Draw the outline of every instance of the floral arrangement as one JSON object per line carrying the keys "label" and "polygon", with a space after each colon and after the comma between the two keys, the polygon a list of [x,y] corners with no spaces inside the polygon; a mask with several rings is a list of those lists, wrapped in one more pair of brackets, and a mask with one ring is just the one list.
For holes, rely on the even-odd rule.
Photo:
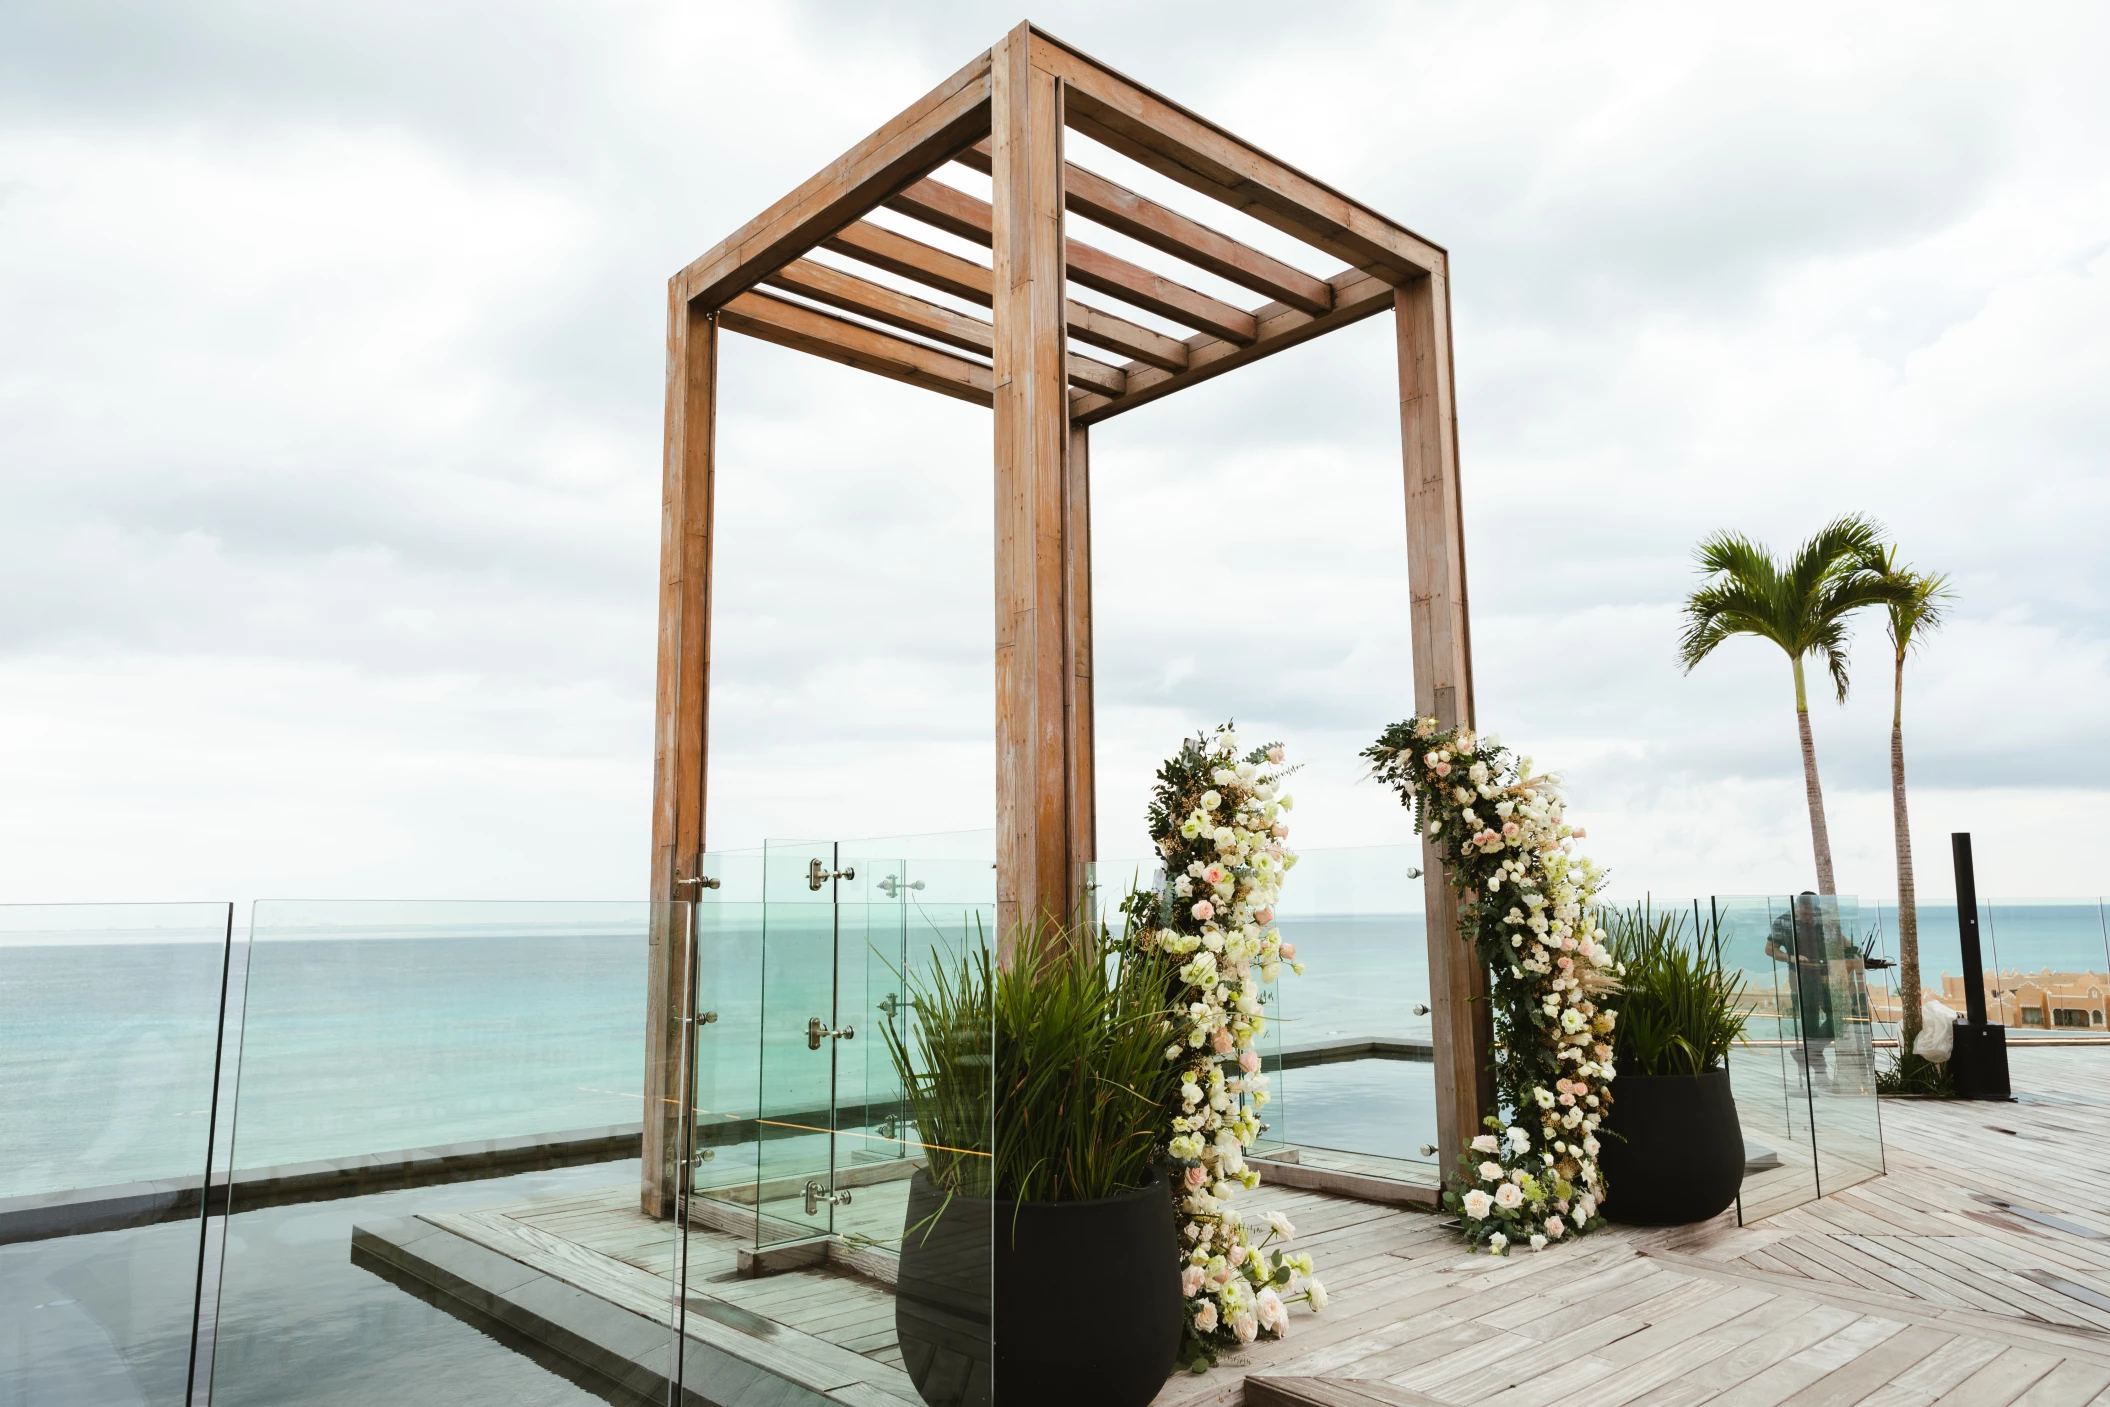
{"label": "floral arrangement", "polygon": [[1275,1247],[1295,1234],[1287,1217],[1271,1213],[1264,1238],[1229,1206],[1237,1190],[1257,1186],[1260,1176],[1243,1157],[1260,1132],[1259,1113],[1270,1097],[1256,1042],[1266,1029],[1261,986],[1277,981],[1284,965],[1301,975],[1294,948],[1272,924],[1281,881],[1297,860],[1285,845],[1292,800],[1280,787],[1288,772],[1280,744],[1241,752],[1236,732],[1228,723],[1208,737],[1191,738],[1160,768],[1148,820],[1168,877],[1161,890],[1131,892],[1124,904],[1130,942],[1181,960],[1175,981],[1173,1041],[1164,1051],[1165,1060],[1184,1066],[1165,1148],[1180,1201],[1188,1339],[1185,1360],[1199,1372],[1220,1349],[1287,1332],[1288,1305],[1301,1301],[1320,1311],[1327,1298],[1309,1255]]}
{"label": "floral arrangement", "polygon": [[1435,718],[1418,718],[1390,726],[1364,754],[1377,778],[1393,786],[1415,813],[1415,830],[1436,844],[1460,904],[1460,932],[1490,969],[1498,1106],[1511,1117],[1487,1119],[1488,1132],[1473,1139],[1444,1202],[1460,1213],[1470,1243],[1500,1255],[1519,1243],[1534,1248],[1599,1227],[1606,1192],[1597,1160],[1597,1131],[1610,1110],[1615,1012],[1605,1000],[1618,986],[1619,968],[1592,908],[1605,874],[1571,847],[1585,832],[1566,823],[1558,777],[1533,772],[1531,761],[1464,727],[1443,729]]}

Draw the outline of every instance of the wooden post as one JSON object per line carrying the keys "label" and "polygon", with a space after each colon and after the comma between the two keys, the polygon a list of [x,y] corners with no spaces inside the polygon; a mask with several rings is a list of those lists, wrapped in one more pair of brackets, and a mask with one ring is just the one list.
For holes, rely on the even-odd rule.
{"label": "wooden post", "polygon": [[1075,903],[1070,725],[1073,672],[1068,655],[1068,410],[1061,84],[1033,63],[1034,34],[1021,23],[991,53],[992,241],[995,496],[997,925],[1005,959],[1021,924],[1067,920]]}
{"label": "wooden post", "polygon": [[[650,897],[657,903],[697,899],[703,851],[707,746],[716,391],[717,317],[691,303],[678,276],[669,287],[659,642],[654,741],[655,770]],[[641,1206],[649,1216],[672,1217],[679,1185],[680,1125],[684,1092],[684,1022],[687,1015],[691,925],[675,909],[663,906],[652,919],[645,1052]]]}
{"label": "wooden post", "polygon": [[[1434,716],[1444,724],[1473,724],[1474,714],[1446,264],[1399,286],[1394,294],[1406,494],[1414,699],[1417,716]],[[1462,1149],[1494,1107],[1487,972],[1458,933],[1458,903],[1433,845],[1424,839],[1422,860],[1432,1015],[1440,1176],[1448,1177]]]}
{"label": "wooden post", "polygon": [[1069,859],[1073,869],[1071,892],[1081,896],[1086,878],[1083,868],[1096,857],[1095,748],[1090,527],[1089,429],[1081,424],[1070,427],[1065,480],[1064,529],[1065,555],[1065,723]]}

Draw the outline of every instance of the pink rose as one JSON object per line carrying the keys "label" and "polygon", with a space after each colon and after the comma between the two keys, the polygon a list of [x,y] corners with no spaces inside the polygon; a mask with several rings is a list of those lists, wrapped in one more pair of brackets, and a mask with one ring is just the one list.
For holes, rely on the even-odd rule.
{"label": "pink rose", "polygon": [[1271,827],[1271,834],[1278,839],[1286,838],[1289,833],[1289,828],[1286,823],[1278,822]]}
{"label": "pink rose", "polygon": [[1581,828],[1576,828],[1571,832],[1572,838],[1581,839],[1587,838],[1587,833],[1585,829]]}
{"label": "pink rose", "polygon": [[1501,832],[1504,837],[1512,837],[1519,833],[1519,828],[1514,821],[1509,821],[1504,824]]}
{"label": "pink rose", "polygon": [[1557,958],[1557,966],[1564,971],[1568,971],[1572,970],[1574,965],[1572,958],[1564,955]]}
{"label": "pink rose", "polygon": [[1214,913],[1213,905],[1205,899],[1195,903],[1191,911],[1193,918],[1199,921],[1205,921],[1211,918]]}
{"label": "pink rose", "polygon": [[1189,1265],[1184,1271],[1182,1277],[1182,1297],[1192,1298],[1199,1293],[1205,1276],[1205,1267]]}
{"label": "pink rose", "polygon": [[1214,1301],[1205,1300],[1195,1315],[1194,1323],[1197,1331],[1205,1335],[1215,1330],[1218,1323],[1218,1312]]}
{"label": "pink rose", "polygon": [[1267,756],[1270,763],[1279,764],[1283,762],[1285,755],[1284,750],[1280,745],[1268,749]]}
{"label": "pink rose", "polygon": [[1433,764],[1431,769],[1439,776],[1446,776],[1451,769],[1450,763],[1442,761],[1438,761]]}
{"label": "pink rose", "polygon": [[1545,1224],[1545,1234],[1551,1239],[1558,1239],[1564,1234],[1565,1228],[1560,1216],[1547,1217]]}
{"label": "pink rose", "polygon": [[1211,1037],[1212,1049],[1218,1054],[1229,1054],[1234,1049],[1235,1041],[1229,1029],[1219,1029]]}
{"label": "pink rose", "polygon": [[1226,876],[1224,869],[1219,865],[1212,864],[1204,870],[1202,877],[1204,881],[1212,885],[1220,884]]}
{"label": "pink rose", "polygon": [[1281,959],[1288,960],[1295,958],[1296,947],[1294,943],[1284,941],[1279,946]]}
{"label": "pink rose", "polygon": [[1264,927],[1273,922],[1273,911],[1270,905],[1257,910],[1254,914],[1254,921]]}
{"label": "pink rose", "polygon": [[1234,1245],[1230,1250],[1227,1256],[1228,1261],[1233,1267],[1242,1265],[1248,1254],[1247,1248],[1243,1245]]}
{"label": "pink rose", "polygon": [[1206,1175],[1204,1169],[1197,1165],[1186,1170],[1185,1179],[1186,1185],[1191,1189],[1197,1189],[1204,1183]]}
{"label": "pink rose", "polygon": [[1260,1057],[1256,1052],[1248,1050],[1240,1055],[1238,1063],[1241,1069],[1249,1074],[1258,1072],[1262,1063]]}

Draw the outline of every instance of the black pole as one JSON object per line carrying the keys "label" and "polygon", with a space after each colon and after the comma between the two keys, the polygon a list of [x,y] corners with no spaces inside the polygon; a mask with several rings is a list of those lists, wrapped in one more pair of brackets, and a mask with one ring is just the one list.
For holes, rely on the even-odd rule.
{"label": "black pole", "polygon": [[1960,941],[1965,981],[1966,1017],[1975,1027],[1987,1024],[1984,974],[1970,833],[1952,833],[1952,851]]}
{"label": "black pole", "polygon": [[1967,1018],[1956,1024],[1950,1066],[1952,1089],[1961,1098],[2006,1100],[2012,1098],[2005,1042],[2005,1027],[1988,1022],[1984,968],[1980,944],[1976,889],[1970,834],[1952,833],[1952,848],[1965,986]]}

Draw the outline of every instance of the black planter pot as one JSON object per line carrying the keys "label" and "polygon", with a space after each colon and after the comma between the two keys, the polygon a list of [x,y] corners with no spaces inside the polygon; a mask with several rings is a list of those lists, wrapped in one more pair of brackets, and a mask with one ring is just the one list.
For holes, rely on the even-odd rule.
{"label": "black planter pot", "polygon": [[1612,1084],[1613,1109],[1600,1134],[1599,1164],[1607,1185],[1606,1217],[1619,1223],[1654,1226],[1684,1224],[1708,1220],[1734,1202],[1743,1176],[1744,1147],[1727,1069],[1694,1076],[1618,1076]]}
{"label": "black planter pot", "polygon": [[[911,1185],[896,1295],[897,1331],[909,1375],[929,1407],[1076,1407],[1143,1407],[1161,1391],[1176,1362],[1183,1328],[1176,1224],[1172,1203],[1160,1172],[1138,1191],[1085,1203],[999,1203],[956,1197],[949,1201],[918,1171]],[[1059,1312],[1050,1286],[1082,1268],[1088,1268],[1093,1303],[1089,1323]],[[994,1298],[994,1395],[990,1358],[991,1294]]]}

